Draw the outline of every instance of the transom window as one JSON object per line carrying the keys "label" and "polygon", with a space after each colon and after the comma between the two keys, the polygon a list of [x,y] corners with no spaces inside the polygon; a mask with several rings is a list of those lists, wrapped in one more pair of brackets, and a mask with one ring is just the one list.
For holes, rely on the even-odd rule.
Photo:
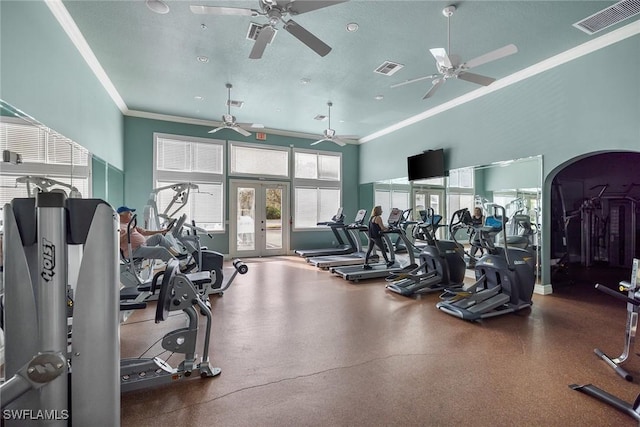
{"label": "transom window", "polygon": [[262,145],[230,142],[230,175],[253,176],[281,178],[289,178],[289,149],[281,147],[266,147]]}

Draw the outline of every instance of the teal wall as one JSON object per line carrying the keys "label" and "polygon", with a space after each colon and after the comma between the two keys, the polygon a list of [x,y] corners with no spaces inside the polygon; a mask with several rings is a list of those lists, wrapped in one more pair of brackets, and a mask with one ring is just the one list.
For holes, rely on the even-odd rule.
{"label": "teal wall", "polygon": [[41,1],[11,1],[1,0],[0,5],[0,98],[63,135],[73,140],[116,167],[123,168],[122,114],[89,67],[46,5]]}
{"label": "teal wall", "polygon": [[483,169],[483,182],[476,182],[476,187],[482,189],[486,192],[491,192],[510,189],[540,188],[542,184],[542,178],[541,174],[542,170],[541,159],[536,157],[529,160],[524,160],[500,167],[494,166]]}
{"label": "teal wall", "polygon": [[124,173],[120,170],[107,163],[103,160],[93,155],[92,162],[92,198],[99,198],[108,202],[115,209],[124,204]]}
{"label": "teal wall", "polygon": [[[223,130],[216,133],[214,138],[208,132],[212,127],[132,117],[124,117],[124,163],[125,205],[143,208],[153,187],[153,133],[160,133],[207,138],[256,143],[283,147],[310,148],[312,140],[269,134],[266,142],[256,140],[255,135],[244,137],[231,130]],[[358,198],[353,196],[358,194],[358,161],[359,145],[349,145],[341,147],[331,143],[326,143],[317,149],[324,151],[337,151],[342,153],[343,195],[343,206],[347,221],[351,220],[359,209]],[[291,232],[290,249],[306,249],[321,246],[331,245],[334,235],[328,230],[319,231]],[[229,253],[228,223],[224,234],[215,234],[214,242],[206,242],[211,249],[225,253]],[[226,192],[226,205],[225,220],[229,220],[228,185],[227,181]]]}
{"label": "teal wall", "polygon": [[100,159],[95,156],[94,155],[91,161],[92,183],[92,197],[101,199],[107,201],[108,188],[107,173],[107,163]]}
{"label": "teal wall", "polygon": [[106,200],[115,208],[116,208],[124,204],[124,173],[120,170],[111,165],[107,165],[107,188],[108,192]]}

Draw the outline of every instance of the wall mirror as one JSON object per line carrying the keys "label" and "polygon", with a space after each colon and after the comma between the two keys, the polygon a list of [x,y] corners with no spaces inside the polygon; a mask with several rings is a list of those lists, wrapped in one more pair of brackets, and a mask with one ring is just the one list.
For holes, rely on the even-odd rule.
{"label": "wall mirror", "polygon": [[[541,216],[542,156],[526,158],[450,170],[448,177],[436,178],[409,182],[406,177],[374,182],[374,205],[380,205],[385,213],[383,217],[389,213],[391,208],[412,209],[412,219],[419,220],[419,210],[430,208],[443,217],[442,223],[447,226],[452,214],[459,209],[467,207],[471,212],[475,206],[482,207],[485,215],[493,214],[493,204],[504,206],[508,220],[506,230],[508,235],[527,235],[532,252],[536,257],[539,272],[541,267],[540,250],[542,243]],[[448,239],[448,227],[439,227],[437,238]],[[468,244],[465,233],[455,236],[461,243]],[[524,217],[528,218],[532,231],[523,229]]]}

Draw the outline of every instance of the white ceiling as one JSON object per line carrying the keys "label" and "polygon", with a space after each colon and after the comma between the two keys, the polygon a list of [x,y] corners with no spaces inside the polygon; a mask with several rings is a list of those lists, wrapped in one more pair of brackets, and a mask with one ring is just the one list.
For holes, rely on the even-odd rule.
{"label": "white ceiling", "polygon": [[[331,52],[322,58],[279,25],[279,31],[260,59],[248,59],[254,42],[245,38],[250,22],[265,24],[266,17],[202,15],[192,13],[190,5],[222,6],[259,9],[259,0],[209,1],[164,1],[170,7],[167,14],[154,13],[141,1],[62,1],[70,16],[124,103],[121,107],[127,115],[156,114],[217,122],[226,111],[227,83],[233,84],[231,99],[244,101],[244,106],[230,109],[240,122],[261,123],[265,128],[320,135],[328,123],[314,120],[315,115],[327,114],[327,101],[333,101],[332,126],[339,135],[352,135],[363,138],[483,87],[460,79],[450,79],[428,100],[421,99],[432,83],[426,80],[396,88],[389,87],[405,80],[436,73],[436,64],[428,49],[447,46],[447,18],[441,13],[444,7],[453,4],[458,8],[451,18],[451,54],[457,54],[465,61],[512,43],[518,47],[518,53],[474,68],[473,72],[499,79],[491,86],[499,87],[502,79],[640,19],[637,15],[591,36],[571,25],[613,4],[609,1],[483,1],[353,0],[290,17],[331,47]],[[372,71],[387,60],[403,64],[404,68],[392,76],[378,75]],[[354,22],[359,25],[358,32],[346,32],[346,25]],[[205,64],[199,61],[198,56],[209,58]]]}

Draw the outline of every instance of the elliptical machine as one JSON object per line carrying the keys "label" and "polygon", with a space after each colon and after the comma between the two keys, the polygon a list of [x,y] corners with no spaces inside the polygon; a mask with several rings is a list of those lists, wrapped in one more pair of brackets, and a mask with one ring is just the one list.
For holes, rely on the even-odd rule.
{"label": "elliptical machine", "polygon": [[416,268],[407,273],[390,276],[390,283],[385,287],[390,291],[406,296],[410,296],[429,292],[440,291],[446,288],[456,288],[462,286],[465,274],[464,247],[455,240],[455,233],[464,223],[465,214],[469,215],[467,208],[454,212],[449,227],[450,236],[454,240],[437,240],[436,235],[438,225],[442,217],[435,214],[433,208],[428,208],[427,214],[423,223],[418,226],[421,236],[427,243],[419,255],[420,265]]}
{"label": "elliptical machine", "polygon": [[[475,268],[476,282],[470,285],[466,285],[459,289],[449,289],[442,295],[443,301],[437,303],[436,307],[448,314],[467,320],[474,321],[517,311],[531,306],[535,282],[535,258],[529,251],[508,246],[505,229],[505,210],[503,206],[493,205],[493,216],[487,218],[485,224],[496,224],[492,227],[486,226],[476,229],[480,234],[480,242],[486,252],[477,262]],[[493,244],[496,234],[501,232],[503,237],[502,242],[504,247],[498,247]]]}

